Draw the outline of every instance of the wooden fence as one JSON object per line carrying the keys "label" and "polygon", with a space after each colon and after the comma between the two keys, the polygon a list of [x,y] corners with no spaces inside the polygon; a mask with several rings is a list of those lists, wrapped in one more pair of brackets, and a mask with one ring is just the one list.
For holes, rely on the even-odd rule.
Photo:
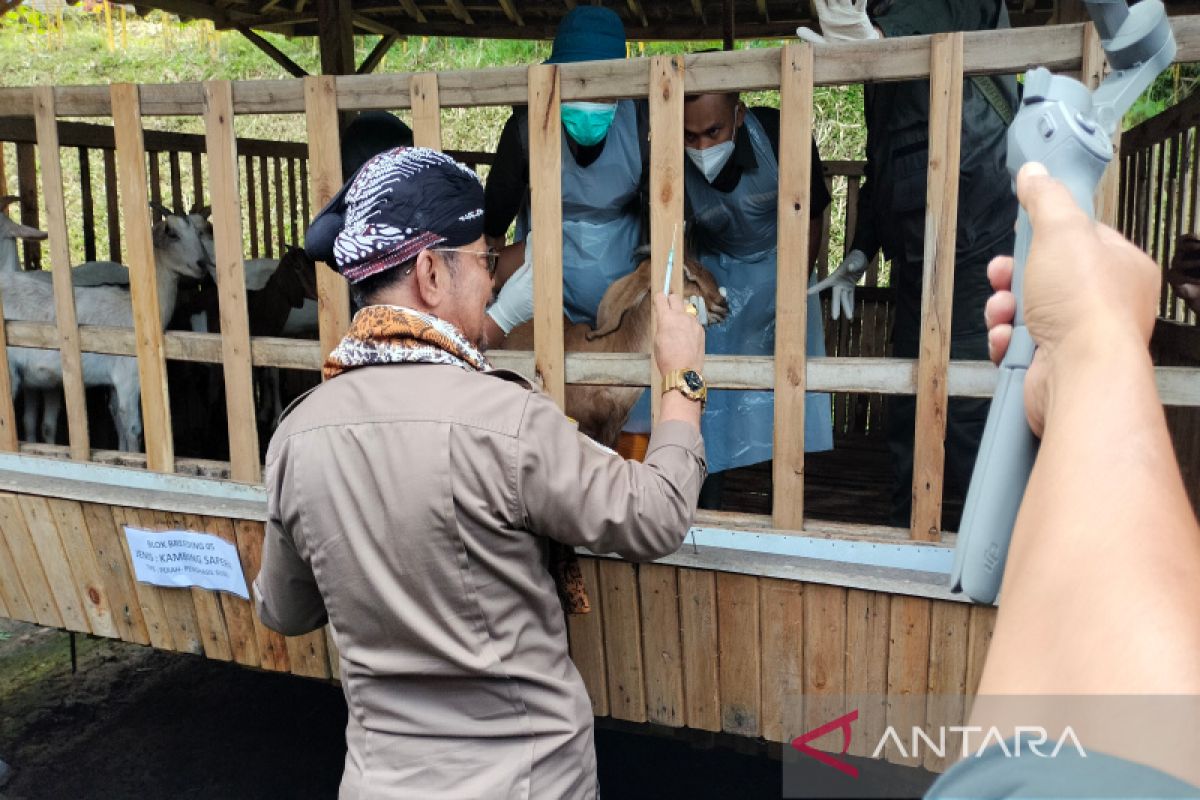
{"label": "wooden fence", "polygon": [[[494,354],[496,364],[535,373],[560,405],[566,383],[655,386],[658,376],[648,354],[563,354],[559,187],[560,101],[650,97],[652,286],[663,280],[672,230],[683,218],[683,93],[780,89],[779,265],[806,264],[813,85],[929,77],[931,88],[923,331],[919,359],[805,358],[806,288],[801,272],[780,266],[776,356],[708,358],[705,371],[712,386],[775,391],[774,507],[767,517],[701,512],[696,524],[782,544],[822,541],[944,555],[951,540],[940,541],[944,421],[948,396],[990,396],[995,375],[991,365],[948,361],[963,76],[1012,72],[1037,64],[1098,79],[1103,61],[1092,27],[1071,26],[906,38],[821,50],[819,59],[810,45],[640,60],[416,75],[382,75],[174,85],[0,89],[3,108],[33,118],[43,172],[58,316],[56,324],[10,323],[0,327],[0,363],[7,358],[7,344],[60,349],[63,355],[72,457],[85,462],[91,454],[81,406],[80,352],[136,354],[140,362],[147,466],[156,475],[91,464],[63,464],[18,455],[9,387],[0,385],[0,451],[0,501],[0,614],[320,678],[335,678],[340,665],[327,630],[287,640],[264,630],[245,603],[201,590],[161,589],[134,582],[119,527],[123,522],[209,531],[237,544],[248,578],[258,571],[264,504],[250,375],[252,364],[315,370],[350,322],[347,286],[330,268],[318,266],[321,342],[249,337],[243,270],[243,172],[233,131],[235,114],[304,113],[307,130],[309,208],[321,208],[341,184],[337,114],[343,110],[411,108],[417,144],[440,146],[440,108],[529,103],[533,227],[550,234],[535,239],[535,352]],[[652,566],[589,557],[583,567],[597,610],[570,623],[570,646],[599,715],[785,740],[836,713],[847,694],[930,695],[929,703],[901,720],[889,703],[863,715],[902,727],[963,720],[986,651],[993,611],[960,603],[926,572],[924,583],[838,562],[689,546]],[[804,516],[804,391],[918,395],[913,518],[909,530],[821,522]],[[144,116],[199,115],[205,122],[206,179],[213,210],[223,334],[162,333],[155,308]],[[136,330],[75,327],[61,183],[60,117],[113,117],[124,260],[130,265]],[[164,369],[167,358],[221,365],[225,375],[231,482],[177,478]],[[1164,367],[1156,375],[1165,404],[1200,406],[1200,369]],[[1200,17],[1173,18],[1181,60],[1200,60]],[[1100,193],[1103,218],[1118,220],[1115,168]],[[194,497],[169,488],[130,487],[131,475],[163,487],[190,480]],[[226,499],[250,493],[254,502]]]}
{"label": "wooden fence", "polygon": [[[339,109],[411,108],[416,143],[439,146],[441,107],[529,103],[532,117],[546,122],[530,129],[534,225],[543,230],[561,230],[558,186],[559,104],[562,100],[649,96],[654,137],[651,149],[651,241],[655,280],[662,279],[670,231],[682,216],[682,112],[684,91],[780,89],[784,135],[780,161],[779,264],[805,262],[809,157],[796,144],[810,136],[813,85],[857,81],[931,77],[928,217],[934,233],[927,240],[922,356],[914,362],[868,358],[804,358],[804,284],[781,269],[775,357],[713,357],[706,371],[713,387],[772,389],[777,397],[772,529],[803,531],[803,399],[805,391],[914,393],[918,396],[912,538],[940,538],[944,413],[948,394],[987,396],[994,376],[987,364],[949,364],[949,327],[962,76],[1016,71],[1037,63],[1098,78],[1103,58],[1091,26],[1059,26],[1050,28],[914,37],[832,50],[815,60],[810,46],[588,64],[422,74],[173,85],[3,89],[4,106],[14,114],[34,116],[43,169],[59,159],[58,117],[112,116],[127,260],[131,264],[138,331],[87,330],[88,351],[136,353],[141,361],[147,465],[166,472],[174,468],[163,366],[167,357],[223,364],[226,378],[232,477],[257,481],[260,465],[249,379],[251,363],[314,369],[349,323],[347,287],[331,269],[319,267],[321,345],[267,338],[250,343],[244,305],[242,195],[248,162],[239,169],[233,126],[234,114],[304,112],[308,134],[310,209],[322,206],[341,184],[337,120]],[[214,211],[221,303],[232,326],[221,336],[163,334],[154,328],[149,216],[142,196],[149,179],[142,117],[199,115],[206,121],[207,185]],[[537,239],[535,298],[536,345],[531,365],[548,392],[561,402],[565,382],[655,385],[659,376],[647,355],[563,355],[561,330],[561,246],[554,235]],[[58,326],[9,324],[11,344],[63,347],[65,364],[77,363],[81,337],[61,317]],[[1181,61],[1198,57],[1200,20],[1181,16],[1174,20]],[[62,199],[50,180],[47,204],[52,241],[63,239]],[[68,374],[66,389],[72,422],[81,418],[81,381]],[[0,429],[9,448],[16,447],[7,392],[0,400]],[[88,458],[85,426],[70,424],[71,452],[78,458]],[[529,368],[529,355],[497,354],[497,362]],[[73,300],[65,290],[58,303],[65,312]],[[64,258],[55,258],[54,271],[70,269]]]}

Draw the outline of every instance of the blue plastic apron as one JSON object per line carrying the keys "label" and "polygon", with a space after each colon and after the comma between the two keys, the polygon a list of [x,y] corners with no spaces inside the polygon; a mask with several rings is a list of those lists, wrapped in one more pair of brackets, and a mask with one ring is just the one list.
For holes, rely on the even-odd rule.
{"label": "blue plastic apron", "polygon": [[[747,114],[738,135],[749,136],[758,167],[744,172],[735,188],[727,193],[714,189],[690,161],[685,167],[685,185],[701,260],[727,292],[729,315],[721,325],[709,325],[706,335],[707,354],[773,355],[775,331],[778,164],[767,136],[753,114]],[[768,391],[711,390],[701,425],[710,473],[770,460],[773,452],[773,394]],[[805,451],[810,452],[832,449],[832,426],[829,394],[808,392],[805,410]],[[825,353],[819,298],[808,296],[807,355],[823,357]],[[796,264],[795,269],[807,271],[807,265]]]}
{"label": "blue plastic apron", "polygon": [[[632,100],[619,101],[616,114],[599,157],[586,167],[580,166],[570,154],[566,132],[562,133],[562,161],[561,170],[564,312],[573,323],[585,322],[593,326],[600,301],[610,284],[634,270],[634,253],[639,244],[640,220],[636,201],[642,169],[636,109]],[[518,241],[528,228],[528,209],[524,209],[518,222]]]}

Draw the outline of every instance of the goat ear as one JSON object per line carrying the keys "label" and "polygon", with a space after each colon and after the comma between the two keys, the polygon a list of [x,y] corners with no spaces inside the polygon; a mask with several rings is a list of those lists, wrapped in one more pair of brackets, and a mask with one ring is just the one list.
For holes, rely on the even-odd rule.
{"label": "goat ear", "polygon": [[587,334],[586,338],[590,341],[610,334],[618,329],[622,323],[624,316],[644,299],[649,291],[647,270],[640,268],[614,282],[605,293],[597,312],[597,321],[595,329]]}
{"label": "goat ear", "polygon": [[206,218],[211,217],[212,209],[211,205],[199,205],[197,204],[187,213],[200,215]]}

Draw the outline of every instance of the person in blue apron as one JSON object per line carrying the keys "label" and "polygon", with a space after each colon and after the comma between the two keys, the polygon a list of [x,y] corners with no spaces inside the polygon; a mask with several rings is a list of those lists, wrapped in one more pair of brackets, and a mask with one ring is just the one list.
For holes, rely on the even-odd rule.
{"label": "person in blue apron", "polygon": [[[562,102],[561,176],[564,309],[569,320],[593,325],[600,300],[611,283],[635,269],[635,252],[641,241],[646,172],[648,112],[644,101],[625,100],[606,103]],[[516,242],[526,242],[529,231],[529,141],[527,108],[516,109],[503,128],[485,190],[484,231],[491,247],[502,248],[508,228],[517,218]],[[618,15],[600,6],[579,6],[562,18],[548,63],[553,64],[624,58],[626,54],[624,27]],[[527,320],[532,307],[503,290],[488,314],[504,334]],[[498,282],[506,279],[503,266],[498,274]],[[530,261],[527,251],[521,254],[526,264]]]}
{"label": "person in blue apron", "polygon": [[[848,255],[836,271],[813,289],[832,289],[831,315],[836,320],[842,311],[852,318],[855,286],[879,250],[891,261],[891,284],[896,294],[891,354],[900,358],[917,358],[920,346],[922,276],[925,244],[929,111],[928,80],[867,84],[863,95],[868,138],[865,181],[858,197],[857,227]],[[1017,83],[1014,76],[969,76],[963,86],[959,183],[950,351],[951,360],[987,360],[988,348],[983,308],[992,291],[985,271],[992,257],[1013,253],[1017,202],[1006,167],[1007,129],[1017,106]],[[816,5],[825,40],[831,43],[957,31],[989,30],[1010,27],[1006,4],[1000,0],[967,3],[949,0],[894,3],[884,0],[849,5],[831,0],[819,0]],[[949,497],[966,495],[991,401],[977,398],[956,398],[949,400],[945,441],[945,486]],[[911,525],[914,444],[915,396],[894,394],[888,398],[887,436],[894,467],[890,523],[901,528]],[[804,40],[817,41],[822,38],[806,28],[796,31]]]}
{"label": "person in blue apron", "polygon": [[[688,96],[685,101],[685,192],[688,237],[696,255],[725,289],[730,312],[723,324],[708,326],[706,353],[728,355],[773,355],[775,343],[779,112],[770,108],[747,109],[735,93]],[[711,390],[702,425],[710,476],[700,502],[706,507],[719,507],[723,472],[772,459],[774,422],[772,391]],[[829,395],[810,392],[806,399],[804,441],[806,453],[832,449],[832,427]],[[809,263],[793,265],[808,276],[819,248],[822,215],[830,201],[817,148],[813,143],[810,209]],[[807,355],[821,357],[825,355],[820,309],[815,296],[808,301]]]}

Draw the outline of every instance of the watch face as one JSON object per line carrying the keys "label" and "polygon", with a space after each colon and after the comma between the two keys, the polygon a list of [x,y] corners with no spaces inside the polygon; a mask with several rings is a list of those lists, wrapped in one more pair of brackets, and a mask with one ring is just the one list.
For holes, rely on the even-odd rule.
{"label": "watch face", "polygon": [[703,380],[699,374],[692,370],[685,370],[682,374],[683,381],[692,392],[698,391],[704,387]]}

